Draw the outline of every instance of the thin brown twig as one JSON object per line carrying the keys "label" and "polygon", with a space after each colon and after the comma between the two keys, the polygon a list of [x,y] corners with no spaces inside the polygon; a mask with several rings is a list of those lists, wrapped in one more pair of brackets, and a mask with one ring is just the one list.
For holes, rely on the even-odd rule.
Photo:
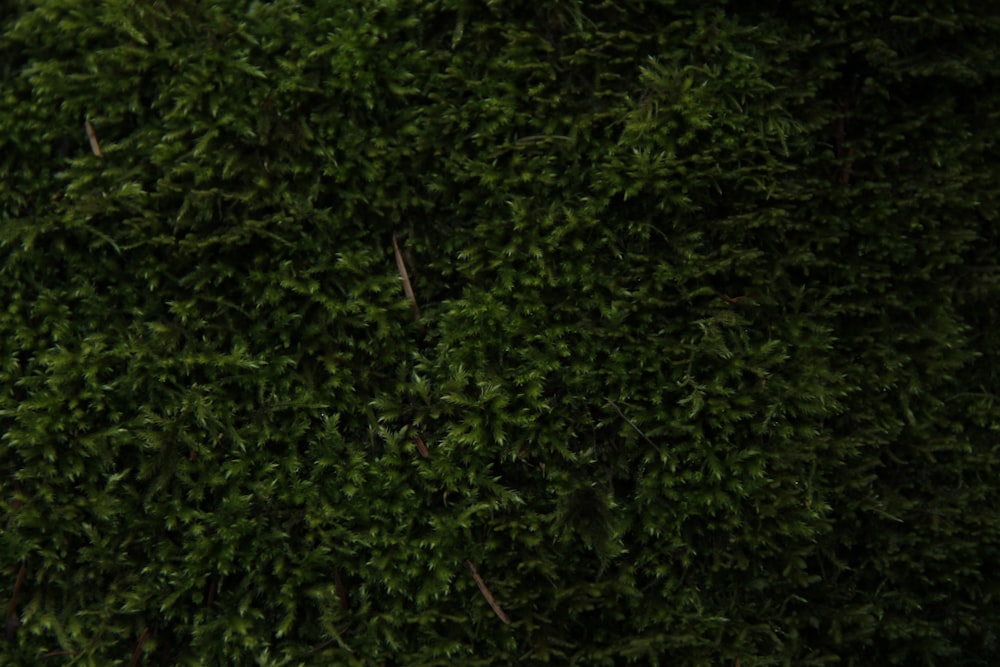
{"label": "thin brown twig", "polygon": [[421,314],[414,292],[396,236],[394,234],[392,238],[397,267],[402,278],[404,292],[412,304],[415,314],[415,320],[421,319]]}
{"label": "thin brown twig", "polygon": [[11,504],[14,509],[19,509],[23,503],[19,497],[23,495],[22,488],[19,482],[15,478],[14,483],[14,497]]}
{"label": "thin brown twig", "polygon": [[479,574],[474,564],[470,560],[465,560],[466,564],[470,570],[474,579],[482,594],[499,619],[505,624],[510,625],[511,621],[495,599]]}
{"label": "thin brown twig", "polygon": [[94,155],[98,157],[104,157],[96,134],[95,128],[89,120],[85,120],[85,127],[91,149]]}
{"label": "thin brown twig", "polygon": [[17,611],[17,605],[18,597],[26,576],[26,561],[23,561],[15,584],[10,602],[8,606],[6,622],[6,637],[9,641],[13,641],[20,623],[19,617]]}
{"label": "thin brown twig", "polygon": [[76,655],[76,652],[68,650],[57,650],[48,652],[39,657],[43,658],[47,658],[61,656],[65,655],[74,656]]}
{"label": "thin brown twig", "polygon": [[850,183],[854,151],[853,147],[845,147],[847,140],[847,126],[852,104],[852,96],[849,94],[841,100],[840,105],[842,113],[837,119],[836,124],[836,154],[841,160],[841,164],[839,168],[839,180],[844,186]]}
{"label": "thin brown twig", "polygon": [[339,572],[339,569],[335,568],[334,571],[334,582],[337,595],[340,602],[340,606],[342,610],[347,610],[349,606],[346,590]]}
{"label": "thin brown twig", "polygon": [[216,596],[219,577],[218,575],[214,575],[209,582],[209,586],[206,598],[205,607],[208,608],[212,606]]}
{"label": "thin brown twig", "polygon": [[130,667],[135,667],[138,665],[143,653],[143,646],[149,635],[151,630],[147,627],[143,630],[129,663]]}

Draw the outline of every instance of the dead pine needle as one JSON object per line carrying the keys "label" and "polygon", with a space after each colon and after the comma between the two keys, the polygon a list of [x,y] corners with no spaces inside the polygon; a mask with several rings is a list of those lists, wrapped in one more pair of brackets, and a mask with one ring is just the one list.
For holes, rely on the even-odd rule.
{"label": "dead pine needle", "polygon": [[215,574],[210,581],[205,603],[205,607],[208,608],[212,606],[214,602],[217,591],[219,576]]}
{"label": "dead pine needle", "polygon": [[149,635],[150,631],[147,626],[143,631],[136,646],[130,661],[130,667],[135,667],[138,665],[143,653],[143,646]]}
{"label": "dead pine needle", "polygon": [[498,618],[505,624],[510,625],[511,623],[510,619],[499,605],[493,596],[471,561],[465,560],[466,563],[480,591]]}
{"label": "dead pine needle", "polygon": [[637,426],[633,421],[628,418],[614,401],[607,400],[607,402],[618,414],[630,426],[649,444],[662,456],[662,450]]}
{"label": "dead pine needle", "polygon": [[402,278],[404,292],[413,307],[416,321],[422,318],[420,312],[402,254],[395,235],[394,234],[392,239],[397,267]]}
{"label": "dead pine needle", "polygon": [[414,433],[414,437],[417,448],[419,452],[424,459],[429,458],[429,451],[426,445],[418,433]]}
{"label": "dead pine needle", "polygon": [[354,654],[354,652],[343,640],[340,635],[334,628],[327,626],[327,630],[333,635],[333,637],[310,649],[309,653],[317,653],[326,649],[335,644],[348,653]]}
{"label": "dead pine needle", "polygon": [[8,606],[6,622],[6,637],[8,641],[13,641],[16,636],[20,621],[17,609],[18,605],[18,597],[25,580],[26,574],[26,561],[23,561],[19,571],[10,601]]}
{"label": "dead pine needle", "polygon": [[45,653],[39,657],[44,658],[48,658],[62,656],[74,656],[77,654],[73,651],[67,650],[56,650]]}
{"label": "dead pine needle", "polygon": [[104,157],[93,125],[89,120],[85,120],[85,127],[91,149],[94,155],[98,157]]}
{"label": "dead pine needle", "polygon": [[345,611],[349,608],[349,604],[346,589],[340,574],[339,569],[334,568],[334,579],[335,587],[341,610]]}

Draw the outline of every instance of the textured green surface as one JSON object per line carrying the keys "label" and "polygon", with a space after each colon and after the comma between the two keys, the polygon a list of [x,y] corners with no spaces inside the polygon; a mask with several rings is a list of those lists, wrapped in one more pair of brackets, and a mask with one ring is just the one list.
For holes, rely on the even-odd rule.
{"label": "textured green surface", "polygon": [[[0,482],[3,486],[0,581],[20,626],[0,648],[2,664],[161,665],[625,665],[991,665],[1000,651],[1000,489],[998,162],[1000,23],[991,2],[315,2],[0,0]],[[397,237],[423,317],[415,321],[393,253]],[[469,563],[512,623],[493,613]]]}

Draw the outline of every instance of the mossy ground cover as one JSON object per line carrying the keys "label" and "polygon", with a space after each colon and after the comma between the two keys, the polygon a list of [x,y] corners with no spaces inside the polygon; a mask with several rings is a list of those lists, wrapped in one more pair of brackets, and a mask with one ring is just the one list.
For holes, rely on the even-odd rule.
{"label": "mossy ground cover", "polygon": [[989,665],[1000,651],[1000,589],[990,573],[1000,565],[997,258],[1000,20],[990,2],[314,2],[0,0],[0,484],[3,496],[0,572],[10,593],[3,664],[518,665]]}

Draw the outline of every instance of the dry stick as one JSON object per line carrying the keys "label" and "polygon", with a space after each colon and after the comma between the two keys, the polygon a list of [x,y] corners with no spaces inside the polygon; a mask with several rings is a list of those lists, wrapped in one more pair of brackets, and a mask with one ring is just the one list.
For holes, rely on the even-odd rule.
{"label": "dry stick", "polygon": [[103,157],[101,149],[94,127],[90,121],[86,119],[85,123],[85,127],[88,137],[91,149],[94,155],[99,157]]}
{"label": "dry stick", "polygon": [[415,320],[421,319],[421,315],[402,255],[395,234],[392,238],[396,261],[399,272],[402,275],[404,292],[410,301],[415,311]]}
{"label": "dry stick", "polygon": [[426,445],[418,433],[414,433],[414,437],[416,444],[417,448],[419,452],[424,459],[429,458],[429,451]]}
{"label": "dry stick", "polygon": [[8,608],[6,623],[6,637],[9,641],[13,641],[20,623],[17,611],[17,602],[20,590],[23,585],[26,574],[26,561],[23,561],[19,572]]}
{"label": "dry stick", "polygon": [[509,618],[496,601],[471,561],[465,560],[466,564],[470,570],[474,579],[482,594],[500,620],[507,625],[512,624]]}
{"label": "dry stick", "polygon": [[149,635],[150,631],[148,627],[145,627],[140,637],[129,664],[132,667],[136,667],[141,659],[143,646]]}

